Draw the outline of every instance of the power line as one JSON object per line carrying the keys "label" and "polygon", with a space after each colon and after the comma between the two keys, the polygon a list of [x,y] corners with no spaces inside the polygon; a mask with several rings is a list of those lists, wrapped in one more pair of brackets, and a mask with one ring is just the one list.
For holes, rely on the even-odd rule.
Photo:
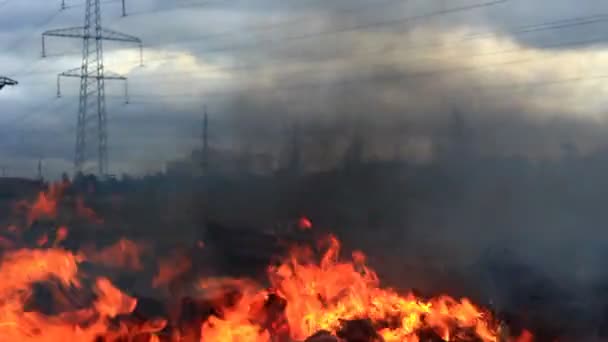
{"label": "power line", "polygon": [[[513,83],[506,85],[486,86],[478,88],[492,91],[497,90],[503,90],[521,91],[552,86],[557,85],[580,82],[598,80],[603,80],[608,79],[608,74],[601,74],[599,75],[594,75],[584,76],[565,78],[547,81],[531,82],[517,83]],[[62,134],[66,134],[75,131],[77,127],[73,126],[61,131]],[[148,104],[157,106],[156,102],[139,102],[142,104]],[[200,96],[190,96],[196,100],[200,100]],[[158,96],[148,97],[157,100],[158,100]]]}
{"label": "power line", "polygon": [[[35,26],[31,33],[39,29],[53,21],[57,16],[60,12],[59,10],[55,11],[41,23]],[[39,59],[33,62],[35,63],[30,63],[25,66],[20,70],[9,75],[11,77],[18,77],[16,76],[25,71],[31,71],[41,60]],[[13,44],[5,49],[8,51],[14,49],[25,41],[25,37],[29,34],[26,33],[15,40]]]}
{"label": "power line", "polygon": [[[547,22],[538,24],[526,25],[519,28],[511,32],[512,35],[559,29],[591,24],[601,22],[608,20],[608,16],[604,14],[598,15],[568,19],[563,19],[551,22]],[[488,32],[484,33],[468,35],[459,41],[463,41],[483,38],[490,35],[496,34],[496,32]],[[244,66],[217,68],[216,71],[245,70],[251,70],[253,69],[251,65]],[[577,42],[568,42],[566,43],[549,44],[544,46],[540,46],[541,48],[550,47],[556,47],[580,44]],[[589,43],[597,43],[604,40],[593,39],[588,41],[583,41],[582,44]],[[169,60],[174,58],[153,58],[150,60]],[[422,47],[421,45],[416,45],[405,48],[417,48]],[[260,65],[259,63],[252,66],[255,67],[260,66],[265,68],[265,65]],[[498,53],[507,53],[512,51],[499,52]],[[443,44],[435,44],[432,46],[441,45],[445,45]],[[221,49],[222,52],[229,49]],[[230,49],[231,51],[234,47]]]}
{"label": "power line", "polygon": [[[277,85],[264,87],[258,85],[255,90],[264,89],[272,89],[276,90],[295,89],[335,85],[346,85],[350,83],[359,84],[379,79],[386,81],[402,81],[408,79],[412,79],[443,76],[461,72],[469,72],[487,68],[514,65],[540,61],[545,61],[549,58],[556,58],[560,56],[555,56],[547,57],[544,56],[540,57],[536,57],[522,58],[511,60],[485,64],[439,69],[433,69],[407,73],[408,74],[387,75],[382,73],[368,77],[364,75],[358,75],[346,80],[341,79],[333,82],[309,82],[293,85]],[[205,93],[210,96],[216,96],[224,94],[233,94],[233,91],[216,91],[216,92]],[[300,73],[307,76],[311,75],[311,71],[304,71]],[[135,97],[138,95],[131,95]]]}
{"label": "power line", "polygon": [[[64,10],[76,8],[85,6],[86,5],[86,1],[81,1],[77,3],[71,4],[66,4],[65,1],[62,1],[62,4],[61,9]],[[100,1],[100,4],[107,4],[120,2],[123,0],[104,0]]]}
{"label": "power line", "polygon": [[[552,22],[557,25],[548,28],[547,23],[536,24],[532,25],[528,25],[521,28],[521,32],[527,32],[542,30],[561,28],[568,26],[587,24],[594,21],[601,20],[605,20],[605,15],[597,15],[593,16],[587,17],[568,19]],[[589,43],[593,41],[588,40],[586,41],[582,41],[562,43],[555,44],[552,46],[564,46],[574,44],[584,44]],[[504,51],[501,51],[481,54],[483,55],[488,54],[503,53],[516,52],[512,50],[508,50]],[[235,69],[240,69],[244,67],[239,67]],[[597,42],[600,40],[593,40]],[[443,69],[438,72],[444,71]]]}
{"label": "power line", "polygon": [[[531,89],[554,85],[591,80],[598,80],[608,78],[608,75],[593,75],[595,76],[577,77],[570,78],[548,81],[524,83],[519,84],[515,83],[511,84],[485,87],[482,89],[501,90],[521,90],[522,88]],[[594,40],[587,39],[573,42],[546,44],[545,47],[573,46],[569,44],[586,44],[593,43]],[[421,72],[434,76],[438,76],[445,72],[449,73],[456,72],[453,70],[436,70],[434,74],[433,70]],[[485,55],[492,54],[516,52],[516,49],[506,50],[490,52],[485,52],[478,55]],[[549,30],[546,28],[537,28],[529,27],[527,32],[535,32]],[[577,23],[577,25],[562,23],[560,27],[570,27],[584,24]],[[503,62],[509,64],[517,64],[522,62],[522,60],[517,61]],[[605,18],[591,19],[595,22],[605,21],[607,19]],[[503,65],[501,62],[500,64],[488,65],[490,67]],[[595,38],[595,42],[603,42],[604,39],[600,40]],[[335,82],[339,85],[343,85],[345,83],[339,82]],[[412,77],[425,77],[421,75],[419,76],[411,76]],[[156,95],[154,95],[152,99],[156,99]],[[280,86],[272,89],[274,89],[281,88]],[[405,75],[405,77],[411,77],[409,75]],[[168,95],[168,97],[173,97],[173,95]],[[588,19],[585,24],[590,22]],[[595,18],[600,16],[591,16]],[[541,58],[537,58],[536,60],[541,60]],[[187,96],[194,96],[192,95],[184,95]],[[483,67],[488,67],[488,66],[480,66]],[[347,85],[352,83],[346,83]]]}
{"label": "power line", "polygon": [[[161,8],[161,7],[148,10],[137,11],[130,13],[130,17],[135,16],[139,16],[155,14],[160,13],[177,11],[185,9],[189,9],[201,7],[208,5],[207,1],[206,3],[198,3],[192,2],[191,4],[174,6],[165,8]],[[308,0],[306,5],[315,4],[327,3],[327,0]],[[244,26],[243,30],[247,30],[248,28]],[[400,0],[403,1],[410,1],[408,0]],[[280,3],[286,3],[285,1]]]}
{"label": "power line", "polygon": [[493,91],[496,90],[506,89],[510,88],[515,91],[526,90],[537,88],[541,88],[549,86],[564,84],[599,80],[608,79],[608,74],[601,74],[599,75],[594,75],[580,76],[560,79],[545,81],[530,82],[520,83],[515,83],[500,85],[489,86],[479,87],[480,89]]}
{"label": "power line", "polygon": [[[504,4],[510,0],[492,0],[486,2],[478,3],[445,9],[418,15],[401,17],[362,24],[352,25],[336,29],[318,31],[310,33],[291,35],[278,39],[271,39],[261,42],[256,42],[252,45],[244,45],[239,48],[259,48],[260,44],[282,42],[288,40],[300,40],[313,38],[321,36],[335,35],[340,34],[354,32],[366,29],[403,24],[430,18],[462,12],[466,12],[474,10]],[[171,45],[189,42],[196,42],[202,40],[208,39],[208,37],[200,37],[190,39],[171,41]],[[169,45],[167,44],[150,44],[146,47],[162,45]],[[234,47],[226,47],[227,50],[237,49]]]}
{"label": "power line", "polygon": [[[306,88],[311,88],[333,86],[340,86],[357,85],[378,80],[389,82],[394,82],[420,78],[444,76],[461,72],[468,72],[488,68],[520,64],[544,60],[546,61],[546,57],[535,58],[525,58],[494,63],[432,70],[427,70],[405,74],[397,74],[387,75],[382,73],[370,76],[360,75],[346,79],[341,79],[333,81],[329,81],[319,82],[315,81],[311,82],[304,82],[297,84],[277,84],[270,86],[256,86],[256,92],[261,90],[273,92]],[[203,92],[195,94],[172,94],[171,97],[207,97],[230,96],[234,95],[239,90],[228,90],[226,91]],[[585,77],[577,77],[563,80],[566,84],[570,81],[585,80]],[[156,95],[145,95],[133,94],[132,97],[143,97],[152,98]],[[604,77],[603,75],[593,76],[599,79]],[[547,82],[536,82],[542,84]],[[547,57],[554,58],[557,56]]]}
{"label": "power line", "polygon": [[[289,35],[279,38],[273,38],[237,46],[232,45],[211,49],[196,51],[203,53],[221,52],[251,49],[258,49],[267,45],[278,45],[287,41],[291,41],[304,40],[323,36],[338,35],[373,28],[403,24],[407,24],[414,21],[418,21],[430,18],[474,10],[503,4],[511,0],[490,0],[486,2],[465,5],[441,10],[419,15],[400,17],[392,19],[384,20],[363,24],[353,25],[335,29],[324,30],[310,33]],[[145,47],[166,46],[194,42],[208,39],[211,35],[207,35],[181,40],[175,40],[169,43],[146,44]],[[150,61],[175,59],[174,58],[152,58]]]}
{"label": "power line", "polygon": [[[521,59],[485,65],[478,65],[470,67],[434,70],[427,70],[416,73],[412,73],[407,75],[398,75],[400,79],[415,77],[422,77],[439,76],[443,74],[465,71],[465,72],[475,70],[482,68],[499,66],[517,64],[526,63],[538,60],[537,58],[527,58],[525,59]],[[595,43],[604,41],[604,39],[593,39],[591,40],[582,40],[571,42],[562,42],[544,45],[543,47],[571,46],[575,45]],[[509,50],[502,50],[490,52],[485,52],[478,54],[479,56],[506,53],[517,52],[516,48]],[[305,71],[305,75],[310,75],[311,71]],[[297,85],[289,88],[300,87],[303,85]],[[364,81],[367,79],[363,78],[356,81]],[[170,83],[170,81],[164,80],[163,83]],[[560,22],[569,21],[567,20],[560,20]],[[219,93],[217,92],[212,93],[216,95]],[[537,24],[535,26],[539,26],[542,24]],[[183,84],[183,81],[179,82]]]}
{"label": "power line", "polygon": [[[266,30],[279,28],[285,26],[292,26],[297,23],[306,23],[309,18],[299,18],[295,20],[289,20],[262,26],[259,25],[242,27],[236,29],[197,37],[196,40],[205,40],[210,38],[219,37],[230,35],[242,34],[244,32],[250,32],[253,30]],[[382,1],[378,1],[373,4],[366,4],[363,6],[357,6],[353,8],[349,8],[339,12],[341,14],[360,12],[360,11],[378,7],[378,4],[385,4],[397,2],[407,2],[410,0],[386,0]],[[64,54],[47,55],[47,57],[61,57],[71,55],[67,53],[62,53]],[[158,43],[156,44],[147,44],[146,47],[159,46],[167,43]],[[191,6],[184,6],[182,7],[174,7],[169,10],[193,7]],[[322,3],[326,0],[321,0],[319,1],[310,1],[313,3]],[[179,41],[174,41],[169,43],[172,44],[179,43]],[[107,2],[115,2],[121,0],[110,0]],[[66,8],[71,8],[71,6],[67,6]],[[165,11],[163,9],[159,12]]]}
{"label": "power line", "polygon": [[[535,32],[548,31],[586,25],[608,21],[608,15],[606,15],[601,18],[565,24],[560,24],[552,26],[548,26],[549,23],[544,24],[547,26],[532,29],[526,26],[524,28],[506,33],[514,35],[526,34]],[[189,52],[210,53],[232,51],[257,47],[254,45],[243,45],[241,46],[223,47],[215,49],[205,50],[194,50]],[[458,46],[463,42],[486,38],[488,36],[497,34],[497,31],[484,33],[483,35],[473,36],[466,36],[461,39],[456,41],[451,45]],[[415,44],[405,47],[402,51],[407,50],[418,49],[426,47],[432,47],[445,46],[445,43],[439,43],[431,44],[428,43],[424,44]],[[172,57],[158,58],[149,58],[148,61],[166,61],[180,58],[173,56]],[[284,40],[282,39],[273,42],[283,42]],[[291,40],[289,39],[285,39],[286,42]],[[336,33],[340,33],[337,30]]]}
{"label": "power line", "polygon": [[[605,16],[594,16],[586,19],[585,21],[579,22],[570,22],[564,21],[564,23],[557,22],[560,26],[546,27],[538,27],[534,28],[534,26],[544,25],[541,24],[532,25],[532,28],[528,27],[524,27],[521,32],[529,32],[543,30],[559,28],[566,27],[570,27],[574,25],[578,25],[587,24],[591,22],[596,22],[600,20],[606,20]],[[236,68],[224,68],[220,70],[239,69],[252,69],[248,66],[244,66],[246,67],[241,66]],[[561,43],[558,45],[565,45],[570,43],[563,44]],[[575,18],[571,20],[578,20]],[[577,18],[580,19],[584,19],[586,18]],[[471,38],[466,38],[469,39]]]}
{"label": "power line", "polygon": [[[535,46],[539,49],[558,48],[580,46],[587,46],[595,44],[606,43],[608,40],[608,36],[604,37],[552,43],[539,45]],[[462,54],[454,56],[450,56],[450,58],[463,58],[468,59],[478,57],[497,55],[517,53],[522,51],[516,47],[511,49],[506,49],[482,52],[473,54]],[[263,69],[274,64],[262,63],[256,63],[254,64],[244,65],[232,67],[221,67],[213,68],[212,71],[220,71],[224,72],[235,71],[249,71]],[[198,75],[198,72],[184,72],[175,71],[168,73],[156,73],[148,76],[163,76],[169,74],[173,75],[182,74],[186,74],[192,76]],[[353,57],[360,57],[368,55],[374,56],[378,54],[375,50],[370,53],[368,50],[368,53],[355,54],[345,58],[342,58],[338,61],[343,61]],[[429,59],[428,57],[416,58],[410,62],[420,61]],[[311,71],[309,70],[301,72],[310,75]],[[163,83],[170,83],[170,80],[164,80]],[[321,70],[319,73],[327,72],[325,70]],[[405,51],[400,49],[399,51]]]}
{"label": "power line", "polygon": [[[244,34],[243,32],[251,33],[251,31],[266,31],[268,30],[273,31],[277,29],[289,27],[302,23],[306,24],[309,22],[309,18],[305,17],[287,20],[276,23],[272,23],[264,25],[257,25],[240,27],[236,29],[228,30],[222,32],[214,33],[183,40],[170,42],[174,44],[182,42],[189,42],[192,38],[195,41],[206,40],[219,37]],[[365,3],[359,6],[351,7],[341,10],[336,13],[340,15],[356,13],[378,8],[382,5],[385,6],[391,3],[406,3],[411,0],[377,0],[372,3]],[[152,44],[146,44],[147,47],[163,45],[167,43],[154,43]],[[311,1],[314,3],[326,3],[326,0],[322,0],[320,1]]]}
{"label": "power line", "polygon": [[[571,83],[608,79],[608,74],[600,74],[598,75],[592,75],[571,77],[546,81],[528,82],[479,86],[471,87],[474,89],[495,91],[500,90],[506,90],[519,91]],[[164,95],[142,94],[136,94],[132,96],[136,98],[142,97],[148,100],[158,100],[164,98],[174,98],[178,97],[192,99],[198,102],[203,101],[209,102],[217,99],[221,95],[232,95],[236,93],[236,91],[229,92],[221,92],[193,94],[180,94]],[[158,101],[147,101],[137,100],[132,103],[139,104],[149,104],[158,103]],[[283,87],[275,87],[263,89],[261,90],[272,91],[286,89],[283,85]],[[336,84],[340,86],[346,86],[353,83],[346,83],[344,84]],[[323,84],[327,86],[332,84]]]}
{"label": "power line", "polygon": [[[603,14],[584,17],[561,19],[553,21],[524,25],[515,28],[508,32],[502,32],[514,36],[533,33],[543,31],[548,31],[568,28],[608,21],[608,15]],[[484,38],[488,36],[495,35],[499,33],[495,31],[470,34],[450,44],[414,44],[399,48],[399,51],[404,51],[412,49],[418,49],[423,47],[440,46],[448,47],[455,46],[460,46],[462,41],[470,41]],[[577,40],[573,41],[552,43],[537,45],[537,48],[552,48],[594,44],[606,42],[606,37]],[[216,67],[212,71],[248,71],[265,68],[274,63],[256,63],[231,67]],[[455,57],[460,57],[467,58],[491,55],[505,54],[519,52],[519,49],[505,49],[488,52],[484,52],[472,55],[460,55]],[[354,55],[350,55],[346,58],[359,57],[365,55],[374,55],[379,51],[375,50],[370,50],[363,53],[358,53]],[[166,73],[155,73],[156,76],[181,74],[178,70]],[[45,71],[35,72],[21,75],[23,76],[48,73]],[[169,60],[173,58],[166,58],[164,59],[147,59],[150,60]],[[182,72],[190,75],[194,73],[190,72]],[[428,58],[420,58],[421,61]]]}

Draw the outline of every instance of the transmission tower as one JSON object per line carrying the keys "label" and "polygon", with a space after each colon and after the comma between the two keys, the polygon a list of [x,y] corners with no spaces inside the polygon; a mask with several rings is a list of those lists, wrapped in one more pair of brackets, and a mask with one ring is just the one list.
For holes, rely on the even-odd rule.
{"label": "transmission tower", "polygon": [[[123,17],[127,16],[126,9],[126,0],[121,0],[122,4],[122,15]],[[61,10],[64,10],[71,7],[66,4],[66,0],[62,0],[61,3]]]}
{"label": "transmission tower", "polygon": [[104,28],[101,23],[101,0],[85,0],[85,13],[84,26],[46,31],[42,36],[42,56],[46,57],[46,48],[45,37],[52,37],[75,38],[82,39],[82,62],[80,68],[72,69],[58,75],[58,96],[61,95],[59,84],[61,77],[73,77],[80,78],[79,106],[77,120],[76,143],[74,163],[76,173],[83,172],[85,165],[90,159],[87,146],[90,139],[87,135],[90,131],[90,125],[96,126],[97,140],[97,171],[99,176],[107,175],[108,168],[108,158],[107,145],[108,141],[107,128],[107,118],[105,100],[105,80],[121,80],[126,81],[127,77],[104,71],[103,54],[103,40],[117,41],[138,44],[140,48],[140,63],[143,64],[143,47],[142,42],[139,38]]}
{"label": "transmission tower", "polygon": [[0,76],[0,90],[4,88],[6,86],[14,86],[18,84],[18,82],[7,77]]}

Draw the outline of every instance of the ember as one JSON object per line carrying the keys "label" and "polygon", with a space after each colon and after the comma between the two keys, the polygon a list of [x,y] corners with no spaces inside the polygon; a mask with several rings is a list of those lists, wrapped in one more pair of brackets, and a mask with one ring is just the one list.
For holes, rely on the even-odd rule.
{"label": "ember", "polygon": [[[145,267],[139,257],[150,248],[126,239],[99,251],[67,251],[59,246],[67,235],[67,228],[60,225],[54,245],[48,249],[48,234],[37,239],[38,247],[18,249],[4,248],[0,265],[0,341],[60,341],[64,340],[87,341],[172,341],[183,342],[206,341],[260,342],[321,341],[368,342],[417,341],[499,341],[530,342],[534,338],[527,331],[520,337],[503,336],[500,323],[488,311],[476,306],[468,299],[455,299],[446,295],[428,299],[409,294],[404,295],[382,286],[376,273],[366,265],[365,254],[354,252],[350,261],[340,260],[340,241],[331,236],[315,247],[295,245],[287,256],[267,268],[268,287],[249,279],[227,278],[203,278],[196,281],[196,295],[188,300],[171,299],[181,304],[181,313],[170,307],[172,303],[164,304],[126,294],[108,278],[89,275],[79,266],[85,262],[140,272]],[[59,310],[47,313],[30,308],[36,285],[46,283],[64,289],[63,293],[90,293],[90,301],[78,305],[53,297],[49,299],[61,304]],[[168,286],[192,269],[192,260],[185,260],[183,254],[172,258],[160,259],[155,277],[151,281],[150,287]],[[53,187],[50,194],[41,194],[33,208],[48,208],[39,204],[53,197]],[[146,307],[162,307],[146,312]]]}
{"label": "ember", "polygon": [[305,230],[312,229],[312,222],[306,217],[301,217],[298,224],[301,230]]}

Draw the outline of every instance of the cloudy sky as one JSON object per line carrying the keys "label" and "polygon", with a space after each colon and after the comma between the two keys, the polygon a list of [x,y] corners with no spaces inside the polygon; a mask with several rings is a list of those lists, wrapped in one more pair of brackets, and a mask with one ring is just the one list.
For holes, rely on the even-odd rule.
{"label": "cloudy sky", "polygon": [[[202,110],[205,104],[210,112],[212,144],[226,148],[256,150],[276,154],[282,149],[287,129],[297,122],[305,134],[304,143],[312,151],[342,148],[340,142],[359,130],[377,155],[398,148],[404,157],[423,160],[432,159],[432,144],[440,140],[452,113],[458,109],[469,123],[483,153],[516,154],[537,158],[554,157],[564,142],[575,143],[582,152],[593,152],[607,145],[605,103],[608,96],[608,2],[602,0],[170,0],[127,0],[128,16],[122,19],[118,1],[103,1],[103,25],[142,38],[145,46],[145,64],[140,67],[138,49],[127,44],[104,42],[106,69],[129,76],[131,104],[123,105],[122,84],[111,81],[107,83],[111,173],[145,173],[161,170],[165,162],[187,154],[199,144]],[[17,79],[20,85],[0,91],[0,155],[3,164],[12,175],[34,176],[38,159],[44,160],[45,172],[52,176],[71,169],[74,149],[78,86],[77,79],[63,79],[61,99],[56,97],[56,73],[80,66],[80,40],[48,38],[46,58],[41,58],[40,37],[44,30],[82,25],[84,0],[65,0],[69,8],[60,12],[60,0],[0,0],[0,74]]]}

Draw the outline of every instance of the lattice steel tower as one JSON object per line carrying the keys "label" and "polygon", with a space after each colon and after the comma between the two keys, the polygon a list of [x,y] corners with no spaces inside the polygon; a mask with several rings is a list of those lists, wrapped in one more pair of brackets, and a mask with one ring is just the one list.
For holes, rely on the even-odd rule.
{"label": "lattice steel tower", "polygon": [[97,171],[99,176],[107,175],[108,169],[108,154],[107,147],[108,143],[106,106],[105,95],[105,80],[121,80],[126,81],[126,77],[113,73],[104,71],[102,40],[106,40],[135,43],[140,46],[140,62],[142,62],[142,41],[136,37],[103,28],[101,22],[101,13],[100,0],[86,0],[84,26],[47,31],[42,34],[42,56],[46,56],[45,38],[51,36],[57,37],[78,38],[83,40],[82,51],[82,62],[80,68],[69,70],[58,75],[58,96],[60,96],[59,81],[61,77],[75,77],[80,78],[79,107],[77,121],[75,156],[74,160],[75,172],[85,172],[85,165],[90,158],[88,143],[91,139],[88,135],[90,126],[96,126],[97,144]]}

